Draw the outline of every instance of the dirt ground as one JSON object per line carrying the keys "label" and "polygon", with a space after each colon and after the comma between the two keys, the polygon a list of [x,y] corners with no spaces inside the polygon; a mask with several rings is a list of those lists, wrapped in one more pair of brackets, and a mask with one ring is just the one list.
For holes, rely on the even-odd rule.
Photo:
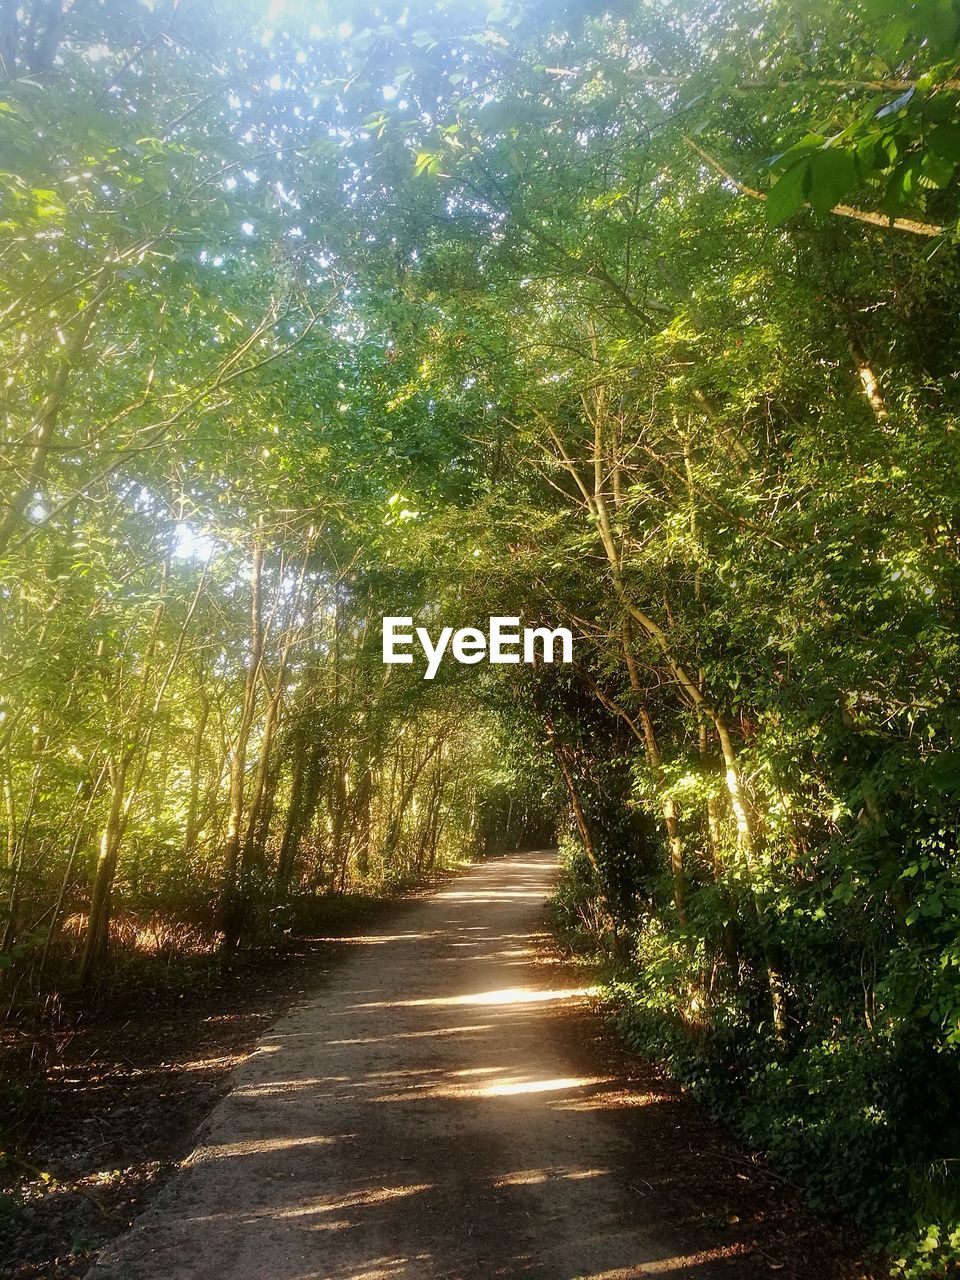
{"label": "dirt ground", "polygon": [[798,1280],[845,1280],[866,1274],[763,1165],[739,1152],[656,1072],[614,1047],[602,1032],[580,969],[544,960],[543,905],[557,872],[553,854],[538,852],[482,864],[355,939],[332,981],[281,1019],[233,1074],[229,1090],[203,1126],[199,1145],[135,1224],[105,1248],[90,1280],[353,1280],[614,1280],[657,1275],[682,1280],[753,1279],[773,1273]]}

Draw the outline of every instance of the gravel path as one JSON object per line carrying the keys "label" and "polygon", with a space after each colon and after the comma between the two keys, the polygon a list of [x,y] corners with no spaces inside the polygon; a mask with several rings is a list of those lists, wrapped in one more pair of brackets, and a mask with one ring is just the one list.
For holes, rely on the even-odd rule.
{"label": "gravel path", "polygon": [[479,865],[355,944],[357,954],[336,971],[329,989],[282,1018],[235,1074],[234,1087],[205,1124],[200,1146],[135,1226],[106,1249],[88,1280],[486,1280],[509,1278],[616,1280],[652,1275],[684,1280],[770,1276],[766,1263],[703,1226],[677,1227],[669,1176],[640,1171],[644,1131],[636,1123],[652,1101],[607,1073],[569,1030],[588,994],[574,987],[567,968],[537,962],[535,950],[557,865],[553,853],[520,854]]}

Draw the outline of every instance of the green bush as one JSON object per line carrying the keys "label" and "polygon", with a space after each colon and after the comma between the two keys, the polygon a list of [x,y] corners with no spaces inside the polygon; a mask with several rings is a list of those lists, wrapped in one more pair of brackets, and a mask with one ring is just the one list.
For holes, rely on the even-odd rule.
{"label": "green bush", "polygon": [[[778,1042],[761,1015],[763,990],[755,969],[740,963],[735,978],[716,963],[715,943],[705,917],[718,910],[713,886],[693,894],[689,924],[683,929],[666,913],[647,912],[634,923],[629,959],[608,973],[604,989],[621,1036],[633,1050],[665,1063],[673,1075],[755,1148],[765,1151],[786,1176],[803,1187],[811,1206],[854,1228],[860,1238],[890,1258],[891,1274],[907,1280],[930,1280],[953,1273],[960,1261],[960,1161],[960,1122],[954,1105],[960,1091],[957,1050],[948,1037],[930,1037],[930,1002],[900,1003],[873,1032],[865,1028],[852,1004],[845,1019],[834,1012],[852,991],[850,974],[829,966],[838,949],[828,930],[804,952],[794,950],[789,995],[796,1009],[804,992],[821,986],[804,1025],[794,1024],[785,1042]],[[565,938],[585,950],[591,938],[590,894],[597,886],[589,865],[571,841],[566,850],[565,871],[553,907]],[[903,987],[895,951],[888,982]],[[746,916],[735,923],[742,942],[751,924]]]}

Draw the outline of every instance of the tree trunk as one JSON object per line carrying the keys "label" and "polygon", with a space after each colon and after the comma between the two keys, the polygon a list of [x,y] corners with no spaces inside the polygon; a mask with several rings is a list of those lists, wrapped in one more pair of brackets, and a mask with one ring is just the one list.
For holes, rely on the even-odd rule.
{"label": "tree trunk", "polygon": [[362,771],[357,790],[356,812],[358,832],[357,855],[357,875],[363,880],[368,878],[371,846],[371,811],[372,777],[371,767],[368,763]]}
{"label": "tree trunk", "polygon": [[668,840],[674,902],[679,923],[684,926],[687,922],[687,889],[683,855],[683,848],[676,805],[672,797],[665,793],[662,763],[652,720],[645,706],[639,708],[640,720],[643,730],[648,761],[661,795],[661,807]]}
{"label": "tree trunk", "polygon": [[274,880],[275,897],[283,901],[289,894],[296,849],[300,834],[300,811],[306,767],[306,758],[301,736],[298,732],[293,739],[293,752],[291,790],[278,857]]}
{"label": "tree trunk", "polygon": [[[627,614],[655,644],[688,705],[714,723],[723,756],[726,782],[737,827],[738,844],[749,867],[754,865],[755,841],[745,800],[736,753],[728,727],[718,708],[713,707],[699,686],[676,656],[667,632],[632,599],[623,574],[622,556],[610,517],[603,488],[604,426],[607,411],[604,387],[594,390],[595,399],[592,408],[584,398],[584,407],[594,428],[592,487],[587,485],[556,432],[550,433],[564,465],[582,495],[586,508],[593,517],[610,569],[613,585]],[[785,1034],[786,1018],[783,983],[769,942],[763,943],[766,982],[769,990],[773,1026],[778,1039]],[[753,897],[761,939],[766,932],[759,905]]]}
{"label": "tree trunk", "polygon": [[[48,458],[55,434],[61,408],[67,392],[70,374],[79,359],[90,333],[102,300],[102,294],[97,293],[79,314],[73,333],[68,340],[59,359],[50,387],[31,428],[33,444],[20,485],[7,499],[6,510],[0,518],[0,556],[4,552],[16,533],[30,504],[45,475]],[[101,288],[102,274],[96,277],[96,289]]]}
{"label": "tree trunk", "polygon": [[78,976],[78,986],[85,987],[105,952],[108,939],[112,890],[123,831],[123,819],[126,764],[122,761],[109,766],[111,793],[109,812],[101,835],[99,855],[94,878],[85,940]]}
{"label": "tree trunk", "polygon": [[571,808],[585,853],[597,879],[599,905],[605,926],[610,937],[612,949],[618,958],[622,958],[622,950],[615,916],[611,908],[606,883],[606,877],[599,859],[592,831],[585,810],[580,789],[566,756],[566,747],[559,741],[552,718],[545,717],[547,733],[571,803]]}
{"label": "tree trunk", "polygon": [[254,545],[251,570],[250,628],[251,650],[246,676],[240,716],[232,752],[229,783],[228,823],[225,843],[221,913],[224,950],[231,951],[237,947],[243,932],[245,920],[245,886],[240,883],[240,861],[244,815],[246,760],[255,711],[260,668],[265,644],[262,613],[262,577],[264,554],[262,542],[258,536]]}
{"label": "tree trunk", "polygon": [[184,838],[184,852],[189,857],[194,850],[199,832],[199,806],[204,742],[210,711],[210,700],[202,684],[199,691],[200,711],[195,730],[192,747],[190,769],[189,796]]}

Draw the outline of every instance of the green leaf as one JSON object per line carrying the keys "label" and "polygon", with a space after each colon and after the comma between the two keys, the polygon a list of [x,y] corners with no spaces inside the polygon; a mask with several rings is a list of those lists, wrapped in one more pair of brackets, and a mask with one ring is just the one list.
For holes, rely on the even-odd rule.
{"label": "green leaf", "polygon": [[818,213],[826,214],[844,197],[855,184],[857,179],[857,167],[853,152],[844,149],[830,148],[816,153],[811,157],[809,195],[810,202]]}
{"label": "green leaf", "polygon": [[960,124],[941,124],[932,129],[929,134],[927,141],[928,148],[934,155],[960,163]]}
{"label": "green leaf", "polygon": [[423,151],[416,156],[414,170],[415,176],[421,176],[426,173],[434,174],[438,173],[443,159],[442,154],[433,152]]}
{"label": "green leaf", "polygon": [[937,188],[946,187],[952,179],[956,166],[956,161],[932,154],[928,154],[923,158],[921,174],[921,185]]}
{"label": "green leaf", "polygon": [[821,133],[808,133],[796,143],[785,151],[773,157],[770,161],[770,167],[774,172],[789,170],[799,159],[807,156],[812,152],[822,149],[827,140]]}
{"label": "green leaf", "polygon": [[806,199],[810,166],[808,160],[802,160],[778,179],[771,187],[768,194],[766,204],[767,219],[771,226],[778,226],[802,207]]}

